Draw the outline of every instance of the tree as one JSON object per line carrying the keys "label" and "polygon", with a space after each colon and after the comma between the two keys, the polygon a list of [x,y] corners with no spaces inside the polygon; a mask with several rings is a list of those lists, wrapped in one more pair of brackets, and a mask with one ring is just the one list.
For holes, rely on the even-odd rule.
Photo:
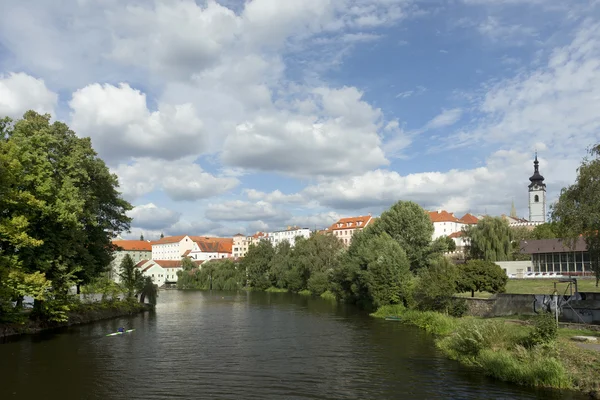
{"label": "tree", "polygon": [[554,239],[560,237],[560,225],[556,222],[549,222],[542,224],[538,225],[533,229],[531,237],[533,239],[539,240],[546,239]]}
{"label": "tree", "polygon": [[397,241],[384,232],[376,236],[359,234],[352,240],[358,239],[357,244],[345,256],[341,266],[334,271],[332,290],[337,297],[355,303],[364,308],[374,309],[384,305],[405,303],[408,296],[408,286],[412,276],[410,269],[410,263],[405,252]]}
{"label": "tree", "polygon": [[273,256],[269,264],[269,270],[271,285],[278,288],[283,288],[287,287],[287,279],[289,272],[292,268],[292,248],[288,240],[284,240],[276,245]]}
{"label": "tree", "polygon": [[586,242],[588,252],[590,256],[591,268],[595,274],[597,288],[600,281],[600,143],[588,149],[588,155],[583,160],[577,171],[577,177],[574,184],[562,189],[558,202],[552,207],[552,220],[560,225],[565,241],[569,246],[573,247],[581,234]]}
{"label": "tree", "polygon": [[242,260],[242,268],[247,272],[248,285],[258,290],[265,290],[271,286],[271,283],[269,277],[269,266],[275,252],[271,242],[267,240],[262,240],[256,245],[250,245],[247,254]]}
{"label": "tree", "polygon": [[469,243],[468,248],[469,257],[475,259],[480,259],[488,261],[510,261],[513,250],[512,239],[512,232],[507,221],[499,217],[483,217],[476,225],[463,228]]}
{"label": "tree", "polygon": [[417,278],[413,295],[418,309],[422,310],[441,311],[448,312],[452,304],[453,297],[457,292],[457,281],[459,277],[457,267],[445,257],[439,257],[427,267],[418,271]]}
{"label": "tree", "polygon": [[90,138],[80,138],[63,123],[57,122],[50,124],[50,116],[28,111],[23,118],[12,125],[3,124],[4,156],[14,165],[20,165],[21,175],[18,181],[11,184],[9,191],[27,193],[36,200],[36,206],[24,209],[22,205],[12,204],[6,213],[24,216],[28,224],[25,230],[26,234],[40,243],[37,247],[20,247],[3,241],[2,248],[4,254],[16,256],[27,272],[41,271],[51,280],[54,296],[65,297],[68,290],[68,285],[88,282],[106,270],[112,260],[114,248],[110,240],[119,232],[128,230],[131,219],[124,214],[133,207],[119,196],[117,179],[92,149]]}
{"label": "tree", "polygon": [[158,286],[154,283],[150,277],[146,276],[139,280],[137,286],[137,292],[140,296],[139,302],[144,304],[147,297],[149,304],[155,306],[157,302],[158,294]]}
{"label": "tree", "polygon": [[132,258],[127,253],[123,258],[120,265],[120,271],[119,275],[121,279],[122,285],[125,290],[127,297],[130,298],[134,297],[136,289],[140,286],[140,282],[144,279],[141,272],[138,268],[136,268]]}
{"label": "tree", "polygon": [[161,231],[160,238],[161,239],[165,238],[164,237],[164,235]]}
{"label": "tree", "polygon": [[533,239],[533,230],[529,229],[529,227],[521,226],[523,227],[517,227],[511,228],[512,232],[512,244],[511,259],[517,261],[524,261],[530,259],[530,254],[521,254],[521,242],[529,239]]}
{"label": "tree", "polygon": [[182,260],[181,265],[183,270],[186,271],[190,271],[193,269],[197,268],[197,266],[194,262],[193,260],[188,257],[183,257]]}
{"label": "tree", "polygon": [[405,250],[411,265],[411,270],[417,270],[427,265],[427,261],[431,251],[431,239],[434,232],[434,227],[426,211],[416,203],[409,201],[398,201],[389,209],[382,213],[381,217],[377,219],[371,228],[367,227],[366,232],[376,236],[384,232],[386,233],[399,243],[401,248]]}
{"label": "tree", "polygon": [[[344,247],[341,241],[336,237],[332,235],[326,235],[317,234],[311,235],[308,239],[302,238],[296,239],[291,259],[292,268],[288,275],[288,283],[291,283],[291,287],[287,287],[292,291],[297,291],[307,289],[316,294],[320,294],[328,288],[323,285],[323,281],[329,281],[329,277],[339,264],[339,257]],[[309,281],[311,284],[309,288]]]}
{"label": "tree", "polygon": [[457,268],[459,272],[457,289],[460,293],[470,291],[473,298],[475,292],[503,293],[508,279],[506,273],[498,265],[491,261],[475,260],[470,260]]}
{"label": "tree", "polygon": [[140,241],[144,241],[144,236],[142,233],[140,236]]}

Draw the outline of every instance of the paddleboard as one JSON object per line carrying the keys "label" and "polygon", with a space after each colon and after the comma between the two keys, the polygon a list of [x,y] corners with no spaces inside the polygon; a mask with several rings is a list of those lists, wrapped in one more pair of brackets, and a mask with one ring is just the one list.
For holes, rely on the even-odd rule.
{"label": "paddleboard", "polygon": [[123,332],[116,332],[114,333],[108,334],[105,336],[112,336],[121,335],[121,334],[133,332],[136,329],[130,329]]}

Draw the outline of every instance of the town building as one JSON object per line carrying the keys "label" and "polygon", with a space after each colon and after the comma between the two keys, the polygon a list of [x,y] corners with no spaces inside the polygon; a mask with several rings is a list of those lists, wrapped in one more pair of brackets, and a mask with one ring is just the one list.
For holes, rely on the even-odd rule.
{"label": "town building", "polygon": [[247,236],[239,233],[233,236],[233,243],[232,254],[233,258],[237,258],[244,257],[248,251],[249,247],[252,242],[252,236]]}
{"label": "town building", "polygon": [[[459,219],[452,213],[450,213],[444,210],[437,210],[428,212],[431,221],[434,227],[434,232],[432,236],[432,240],[436,240],[438,237],[447,236],[456,239],[462,237],[462,230],[465,226],[472,225],[476,225],[479,219],[470,213],[467,213]],[[457,247],[460,245],[457,242]]]}
{"label": "town building", "polygon": [[184,252],[183,256],[188,257],[193,260],[198,261],[206,261],[216,259],[220,259],[231,258],[232,256],[233,239],[229,238],[201,237],[196,237],[192,237],[193,243],[192,248]]}
{"label": "town building", "polygon": [[142,260],[151,258],[152,252],[151,241],[135,240],[113,240],[112,243],[116,248],[112,262],[111,262],[108,277],[118,283],[120,282],[120,266],[123,259],[128,254],[133,260],[134,264]]}
{"label": "town building", "polygon": [[[150,277],[155,284],[162,288],[165,285],[169,285],[176,284],[178,280],[177,272],[182,271],[182,260],[143,260],[136,264],[136,267],[140,269],[143,276]],[[198,267],[202,262],[200,261],[193,261]]]}
{"label": "town building", "polygon": [[353,235],[357,232],[362,230],[370,224],[374,223],[374,218],[370,215],[365,216],[361,216],[355,217],[343,218],[339,220],[328,228],[327,232],[335,236],[342,241],[345,246],[349,246],[352,240]]}
{"label": "town building", "polygon": [[591,268],[590,255],[587,250],[587,246],[583,237],[579,237],[575,242],[573,248],[567,245],[566,241],[562,239],[526,240],[521,241],[521,253],[531,255],[532,271],[526,272],[534,272],[547,273],[551,272],[560,273],[564,275],[588,275],[593,272]]}
{"label": "town building", "polygon": [[178,236],[171,236],[162,238],[159,240],[152,243],[152,254],[151,259],[156,260],[180,260],[186,251],[191,250],[194,244],[193,237],[186,235],[182,235]]}
{"label": "town building", "polygon": [[270,241],[274,247],[285,240],[287,240],[290,244],[293,248],[297,237],[303,237],[307,239],[309,238],[311,233],[309,228],[302,228],[295,226],[294,227],[288,226],[286,230],[270,232],[267,235],[265,239]]}
{"label": "town building", "polygon": [[544,182],[544,178],[539,171],[539,163],[536,151],[534,163],[534,174],[529,178],[530,182],[529,187],[529,221],[531,222],[546,223],[546,185]]}

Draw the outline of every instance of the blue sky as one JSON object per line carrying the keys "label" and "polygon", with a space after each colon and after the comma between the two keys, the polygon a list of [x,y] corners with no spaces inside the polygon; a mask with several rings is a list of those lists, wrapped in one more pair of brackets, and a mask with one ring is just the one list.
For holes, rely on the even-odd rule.
{"label": "blue sky", "polygon": [[201,234],[220,235],[278,229],[295,224],[312,228],[326,227],[341,217],[380,212],[398,200],[414,200],[429,210],[443,208],[455,213],[508,213],[513,199],[520,215],[527,218],[527,188],[535,148],[539,152],[541,172],[546,177],[549,203],[555,201],[561,188],[572,183],[586,147],[598,141],[600,122],[600,1],[516,0],[219,0],[94,1],[68,0],[52,4],[42,0],[6,0],[0,8],[0,114],[17,118],[31,108],[68,123],[80,136],[90,136],[95,149],[119,177],[123,194],[134,206],[131,237],[165,234]]}

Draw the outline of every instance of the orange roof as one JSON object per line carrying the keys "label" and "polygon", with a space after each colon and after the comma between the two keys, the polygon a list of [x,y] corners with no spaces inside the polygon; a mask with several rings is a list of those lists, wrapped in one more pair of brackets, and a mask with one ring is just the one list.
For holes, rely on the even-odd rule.
{"label": "orange roof", "polygon": [[244,237],[246,236],[240,233],[238,233],[233,236],[235,237]]}
{"label": "orange roof", "polygon": [[118,250],[130,251],[152,251],[151,243],[146,241],[138,240],[112,240],[113,245],[120,247]]}
{"label": "orange roof", "polygon": [[[182,261],[180,260],[151,260],[155,263],[163,268],[182,268]],[[192,261],[197,265],[198,265],[202,262],[198,261]]]}
{"label": "orange roof", "polygon": [[142,266],[144,264],[148,262],[150,260],[143,259],[145,260],[141,260],[134,266],[137,267],[138,267],[138,268]]}
{"label": "orange roof", "polygon": [[256,239],[257,239],[261,237],[267,236],[267,234],[263,232],[258,232],[255,234],[251,236]]}
{"label": "orange roof", "polygon": [[478,219],[478,218],[473,215],[469,213],[466,213],[464,216],[459,219],[459,221],[465,224],[477,224],[479,220]]}
{"label": "orange roof", "polygon": [[464,232],[461,231],[455,232],[447,236],[450,238],[458,238],[463,236],[464,234]]}
{"label": "orange roof", "polygon": [[191,251],[190,249],[189,249],[185,251],[182,257],[184,257],[188,255]]}
{"label": "orange roof", "polygon": [[360,216],[356,217],[342,218],[328,228],[329,231],[339,230],[346,229],[350,229],[363,228],[367,226],[369,222],[373,219],[372,216]]}
{"label": "orange roof", "polygon": [[202,252],[230,253],[232,253],[233,242],[233,238],[223,238],[201,237],[194,237],[194,241],[198,246]]}
{"label": "orange roof", "polygon": [[428,212],[430,219],[432,223],[439,222],[459,222],[458,218],[456,218],[453,214],[448,212],[444,210],[439,210],[435,211],[430,211]]}
{"label": "orange roof", "polygon": [[173,236],[165,237],[157,241],[153,242],[153,244],[164,244],[175,243],[179,242],[187,236],[189,235],[180,235],[178,236]]}

